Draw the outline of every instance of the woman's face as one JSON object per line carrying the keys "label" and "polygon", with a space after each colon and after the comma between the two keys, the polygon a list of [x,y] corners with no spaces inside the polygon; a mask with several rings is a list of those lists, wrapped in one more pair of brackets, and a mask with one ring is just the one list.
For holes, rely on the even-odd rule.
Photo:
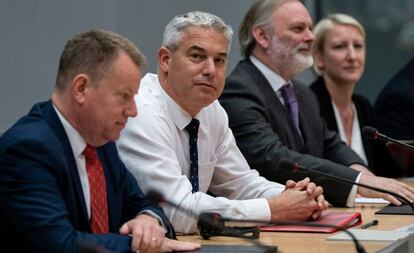
{"label": "woman's face", "polygon": [[315,62],[325,78],[329,78],[337,83],[350,83],[355,84],[361,77],[364,71],[366,50],[365,49],[365,39],[359,29],[350,25],[341,25],[335,24],[325,35],[322,51],[316,53],[315,58]]}

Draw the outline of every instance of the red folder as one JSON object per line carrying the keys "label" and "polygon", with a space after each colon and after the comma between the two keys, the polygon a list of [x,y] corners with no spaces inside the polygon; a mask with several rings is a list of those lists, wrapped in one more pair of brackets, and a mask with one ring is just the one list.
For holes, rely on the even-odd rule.
{"label": "red folder", "polygon": [[[333,225],[342,228],[347,228],[358,225],[362,223],[361,212],[341,212],[327,211],[323,211],[322,216],[317,220],[304,222],[310,224]],[[299,225],[270,225],[261,227],[261,231],[270,232],[277,232],[281,231],[290,232],[306,232],[329,233],[333,233],[339,230],[336,228],[330,227],[326,227]]]}

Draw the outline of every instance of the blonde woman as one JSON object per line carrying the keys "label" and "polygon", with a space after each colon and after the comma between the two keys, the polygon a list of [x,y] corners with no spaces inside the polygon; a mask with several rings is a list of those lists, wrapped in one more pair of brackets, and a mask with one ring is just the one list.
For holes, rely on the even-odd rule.
{"label": "blonde woman", "polygon": [[328,128],[338,132],[342,141],[352,148],[376,173],[386,176],[401,176],[394,174],[396,164],[390,158],[386,149],[379,143],[364,139],[361,135],[361,130],[364,126],[372,124],[372,107],[369,101],[363,96],[354,93],[354,89],[361,77],[364,71],[366,55],[365,36],[365,31],[362,25],[354,18],[345,14],[333,14],[326,18],[321,20],[314,28],[315,39],[312,51],[314,58],[314,69],[319,74],[319,78],[310,86],[318,98],[320,105],[322,117],[326,120]]}

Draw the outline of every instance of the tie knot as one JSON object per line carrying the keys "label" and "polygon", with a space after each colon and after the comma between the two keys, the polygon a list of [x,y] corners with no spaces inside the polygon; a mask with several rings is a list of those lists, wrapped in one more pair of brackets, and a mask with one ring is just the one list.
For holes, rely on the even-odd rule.
{"label": "tie knot", "polygon": [[293,86],[288,83],[287,84],[282,86],[280,89],[282,96],[285,101],[285,103],[291,104],[291,103],[296,101],[296,97],[294,91]]}
{"label": "tie knot", "polygon": [[198,133],[199,124],[200,124],[199,120],[198,120],[194,118],[193,117],[191,121],[185,128],[190,135],[197,135]]}
{"label": "tie knot", "polygon": [[86,159],[95,159],[97,156],[96,152],[96,148],[91,146],[88,144],[87,144],[83,152],[83,156],[84,155]]}

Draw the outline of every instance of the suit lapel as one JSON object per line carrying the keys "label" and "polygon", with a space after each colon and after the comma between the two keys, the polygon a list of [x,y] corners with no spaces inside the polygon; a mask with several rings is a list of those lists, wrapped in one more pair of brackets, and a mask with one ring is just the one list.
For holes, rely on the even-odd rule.
{"label": "suit lapel", "polygon": [[[260,71],[252,64],[250,60],[245,60],[250,66],[253,76],[255,76],[257,81],[255,82],[265,98],[266,109],[267,107],[276,120],[276,122],[271,122],[272,127],[276,126],[279,137],[285,145],[294,150],[300,150],[303,146],[301,138],[295,129],[295,127],[287,109],[280,101],[270,84]],[[299,111],[300,123],[304,121],[301,118],[301,106],[299,103]]]}
{"label": "suit lapel", "polygon": [[52,103],[49,99],[41,109],[41,114],[44,119],[51,127],[56,137],[60,142],[64,157],[66,167],[70,173],[74,191],[78,200],[80,200],[79,203],[81,205],[82,213],[79,218],[85,222],[89,223],[85,201],[80,180],[79,175],[71,146],[69,140],[61,122],[53,107]]}
{"label": "suit lapel", "polygon": [[327,124],[328,128],[337,132],[338,132],[338,128],[331,99],[322,77],[319,77],[316,81],[312,88],[313,88],[319,102],[320,107],[319,108],[321,116],[324,118]]}

